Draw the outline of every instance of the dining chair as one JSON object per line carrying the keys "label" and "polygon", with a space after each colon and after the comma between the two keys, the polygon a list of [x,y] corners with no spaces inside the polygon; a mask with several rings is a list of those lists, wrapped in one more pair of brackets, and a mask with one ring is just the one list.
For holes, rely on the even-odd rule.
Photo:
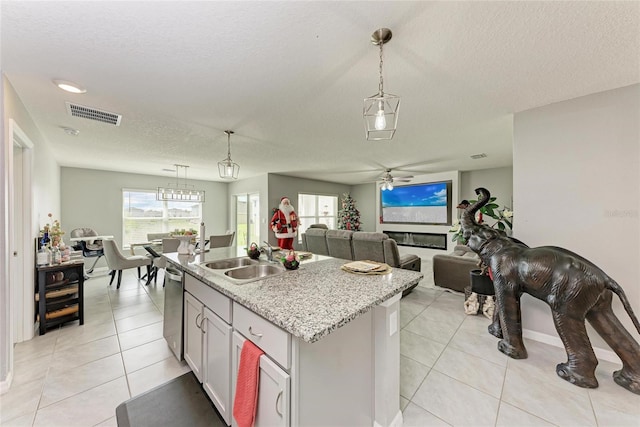
{"label": "dining chair", "polygon": [[225,247],[232,246],[233,241],[235,236],[235,231],[233,232],[221,235],[211,235],[209,241],[209,248]]}
{"label": "dining chair", "polygon": [[[144,248],[151,254],[153,262],[152,269],[152,276],[155,284],[157,283],[157,279],[158,273],[160,268],[165,269],[167,264],[167,260],[155,251],[153,247],[149,245],[145,245]],[[180,243],[180,239],[170,238],[162,238],[162,253],[168,253],[177,252],[178,247]],[[163,288],[165,285],[164,280],[163,282]]]}
{"label": "dining chair", "polygon": [[147,267],[147,277],[146,286],[150,283],[151,277],[151,267],[153,263],[152,258],[145,256],[138,255],[130,256],[124,256],[119,249],[114,239],[103,240],[104,253],[108,267],[110,270],[111,279],[109,285],[113,283],[117,271],[118,274],[117,289],[120,289],[122,270],[133,268],[138,268],[138,276],[140,279],[140,267],[145,266]]}

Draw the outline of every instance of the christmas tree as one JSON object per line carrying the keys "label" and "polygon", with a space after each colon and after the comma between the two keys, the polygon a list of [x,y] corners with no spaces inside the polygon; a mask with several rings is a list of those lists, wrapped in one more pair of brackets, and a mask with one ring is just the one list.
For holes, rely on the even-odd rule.
{"label": "christmas tree", "polygon": [[344,194],[344,197],[342,201],[342,208],[338,214],[338,229],[356,231],[360,231],[360,212],[356,209],[354,200],[350,194]]}

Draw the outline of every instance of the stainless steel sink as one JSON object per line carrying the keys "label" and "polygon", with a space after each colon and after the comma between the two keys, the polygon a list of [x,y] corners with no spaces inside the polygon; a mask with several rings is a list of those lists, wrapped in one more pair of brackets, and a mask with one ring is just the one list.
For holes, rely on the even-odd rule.
{"label": "stainless steel sink", "polygon": [[252,259],[248,257],[239,257],[201,263],[199,266],[234,283],[239,285],[262,279],[280,274],[286,270],[282,264]]}
{"label": "stainless steel sink", "polygon": [[276,264],[260,264],[258,265],[252,265],[228,270],[224,274],[230,278],[240,280],[259,279],[278,274],[285,271],[284,267]]}
{"label": "stainless steel sink", "polygon": [[216,261],[201,264],[201,266],[215,270],[229,269],[232,268],[257,264],[260,262],[247,257],[240,257],[238,258],[233,258]]}

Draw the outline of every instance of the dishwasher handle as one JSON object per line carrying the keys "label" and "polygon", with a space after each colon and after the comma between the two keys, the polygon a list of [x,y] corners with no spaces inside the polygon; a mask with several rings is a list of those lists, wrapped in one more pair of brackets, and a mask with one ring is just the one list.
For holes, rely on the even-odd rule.
{"label": "dishwasher handle", "polygon": [[182,273],[176,270],[170,269],[165,269],[165,276],[171,280],[173,281],[182,282]]}

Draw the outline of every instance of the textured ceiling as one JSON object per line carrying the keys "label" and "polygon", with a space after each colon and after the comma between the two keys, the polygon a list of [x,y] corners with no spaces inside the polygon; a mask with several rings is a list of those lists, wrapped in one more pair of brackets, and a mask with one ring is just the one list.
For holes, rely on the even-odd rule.
{"label": "textured ceiling", "polygon": [[[399,169],[396,175],[436,172],[446,170],[470,170],[511,165],[513,113],[567,99],[640,82],[640,2],[355,2],[337,1],[315,2],[185,1],[163,2],[4,2],[1,6],[1,67],[39,129],[53,147],[60,165],[167,176],[174,163],[189,165],[188,178],[219,180],[216,163],[227,156],[225,128],[236,131],[231,140],[231,158],[241,166],[240,179],[270,172],[353,184],[372,181],[387,167]],[[369,42],[370,35],[381,26],[393,30],[393,38],[385,47],[384,90],[402,97],[398,130],[392,141],[365,141],[361,102],[378,89],[378,48]],[[123,115],[121,126],[117,127],[67,115],[65,100]],[[88,89],[86,94],[69,94],[52,85],[53,78],[75,81]],[[79,136],[69,136],[61,127],[79,129]],[[471,154],[486,153],[488,157],[472,161]]]}

